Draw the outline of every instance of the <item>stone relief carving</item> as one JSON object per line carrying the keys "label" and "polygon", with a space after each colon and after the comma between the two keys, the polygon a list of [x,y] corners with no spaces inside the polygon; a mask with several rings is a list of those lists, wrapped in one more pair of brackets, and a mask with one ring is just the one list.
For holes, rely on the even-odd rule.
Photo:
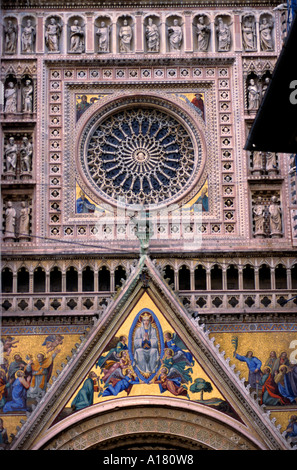
{"label": "stone relief carving", "polygon": [[22,53],[33,53],[34,51],[36,35],[36,29],[34,25],[33,26],[32,21],[31,19],[27,19],[25,25],[22,30],[21,41],[21,49]]}
{"label": "stone relief carving", "polygon": [[62,24],[55,19],[57,18],[51,17],[46,25],[45,30],[45,40],[46,48],[47,46],[49,52],[60,52],[59,50],[59,46],[60,38],[62,31]]}

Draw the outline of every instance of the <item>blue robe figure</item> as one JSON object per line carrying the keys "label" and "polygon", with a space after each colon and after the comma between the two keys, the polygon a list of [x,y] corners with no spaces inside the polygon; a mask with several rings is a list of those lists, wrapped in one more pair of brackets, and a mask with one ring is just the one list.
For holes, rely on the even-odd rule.
{"label": "blue robe figure", "polygon": [[97,377],[95,373],[91,372],[89,376],[85,381],[82,387],[74,399],[71,404],[71,408],[74,410],[79,410],[87,407],[93,405],[94,391],[98,391],[98,387],[95,386],[93,378],[97,378]]}
{"label": "blue robe figure", "polygon": [[253,356],[252,352],[250,351],[249,351],[246,356],[242,356],[236,353],[234,357],[240,361],[245,362],[246,362],[247,365],[249,370],[249,375],[248,380],[251,387],[256,389],[259,385],[262,375],[261,369],[262,363],[257,357]]}
{"label": "blue robe figure", "polygon": [[4,412],[2,413],[7,413],[17,411],[23,411],[23,412],[27,411],[26,403],[27,397],[27,391],[26,389],[21,382],[19,378],[16,378],[12,385],[12,400],[7,402],[4,406],[2,411]]}
{"label": "blue robe figure", "polygon": [[134,374],[128,369],[125,373],[127,374],[126,377],[118,381],[114,386],[110,384],[104,391],[102,395],[102,397],[109,396],[115,396],[117,395],[124,390],[129,394],[133,385],[138,384],[139,384],[139,380],[137,377],[133,376]]}

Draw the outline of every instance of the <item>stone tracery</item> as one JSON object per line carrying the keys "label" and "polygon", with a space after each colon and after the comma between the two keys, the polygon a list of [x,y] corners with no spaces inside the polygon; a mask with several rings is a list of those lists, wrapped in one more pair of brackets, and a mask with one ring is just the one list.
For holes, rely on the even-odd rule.
{"label": "stone tracery", "polygon": [[126,203],[143,204],[153,204],[162,202],[169,198],[178,194],[193,175],[195,167],[195,159],[193,142],[188,132],[183,125],[174,118],[163,112],[155,109],[137,107],[119,112],[112,115],[99,124],[89,141],[86,162],[87,170],[96,188],[115,199],[122,197],[126,199]]}

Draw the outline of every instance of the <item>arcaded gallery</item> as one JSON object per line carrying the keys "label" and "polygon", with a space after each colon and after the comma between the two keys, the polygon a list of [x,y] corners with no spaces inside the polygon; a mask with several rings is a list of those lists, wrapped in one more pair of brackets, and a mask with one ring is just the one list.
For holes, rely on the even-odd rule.
{"label": "arcaded gallery", "polygon": [[120,451],[146,450],[297,450],[297,229],[296,162],[297,146],[290,154],[274,148],[246,147],[246,142],[272,85],[278,60],[294,25],[294,9],[278,0],[185,0],[67,1],[50,0],[2,0],[1,21],[1,233],[0,449],[10,450],[83,450]]}

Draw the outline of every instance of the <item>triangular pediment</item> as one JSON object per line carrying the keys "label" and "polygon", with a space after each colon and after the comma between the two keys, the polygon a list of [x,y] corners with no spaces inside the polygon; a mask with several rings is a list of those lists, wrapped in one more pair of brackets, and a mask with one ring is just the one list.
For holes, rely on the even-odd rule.
{"label": "triangular pediment", "polygon": [[[245,439],[245,446],[253,448],[286,448],[285,441],[267,415],[252,397],[242,381],[229,365],[229,361],[209,337],[203,325],[199,325],[199,319],[194,319],[162,277],[157,264],[144,255],[131,271],[130,275],[78,349],[20,431],[14,445],[15,449],[32,448],[55,448],[61,440],[61,433],[85,420],[92,419],[126,406],[135,410],[146,405],[191,410],[192,416],[205,416],[216,421],[221,428],[231,430],[237,440]],[[267,424],[263,430],[263,418]]]}

